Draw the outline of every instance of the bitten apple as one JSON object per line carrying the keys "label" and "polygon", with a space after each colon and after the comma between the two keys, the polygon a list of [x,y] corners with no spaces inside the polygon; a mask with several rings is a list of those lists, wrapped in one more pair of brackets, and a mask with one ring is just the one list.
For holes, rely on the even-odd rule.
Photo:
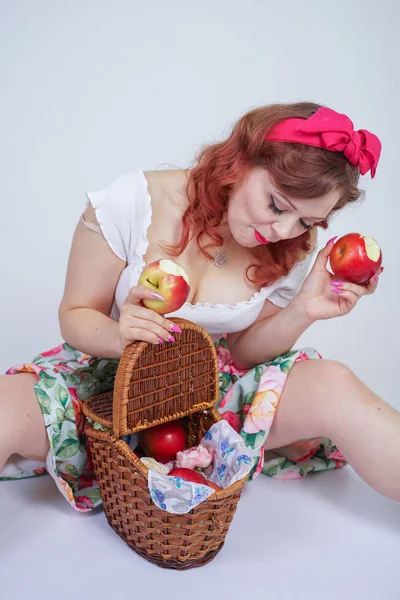
{"label": "bitten apple", "polygon": [[171,260],[165,259],[161,259],[152,262],[147,265],[139,277],[138,284],[152,289],[162,296],[165,300],[156,300],[146,298],[142,300],[144,306],[160,314],[165,314],[177,311],[186,301],[190,291],[190,283],[189,278],[185,270],[179,265]]}
{"label": "bitten apple", "polygon": [[350,233],[336,240],[329,257],[330,265],[334,274],[344,280],[360,285],[368,282],[374,274],[378,272],[381,266],[382,260],[382,253],[378,244],[373,238],[357,233]]}

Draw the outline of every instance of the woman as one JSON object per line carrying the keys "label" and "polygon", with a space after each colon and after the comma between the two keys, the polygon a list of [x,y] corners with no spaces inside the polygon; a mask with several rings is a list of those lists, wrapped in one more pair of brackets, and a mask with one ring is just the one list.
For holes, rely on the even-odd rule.
{"label": "woman", "polygon": [[[217,349],[220,377],[219,411],[242,435],[254,460],[251,478],[260,472],[279,478],[301,477],[310,472],[343,466],[347,460],[366,482],[386,496],[400,500],[400,483],[392,474],[400,471],[400,416],[341,363],[324,359],[312,348],[290,351],[298,338],[315,321],[349,314],[361,297],[376,292],[378,275],[362,286],[341,281],[331,275],[326,267],[333,240],[319,253],[308,275],[315,249],[317,227],[327,228],[330,216],[360,195],[357,185],[360,174],[375,173],[381,150],[379,139],[366,130],[355,131],[349,117],[312,103],[266,106],[243,115],[224,142],[204,148],[192,170],[182,171],[133,172],[118,178],[104,189],[88,194],[88,204],[74,233],[59,319],[65,344],[37,356],[30,364],[16,366],[0,379],[0,466],[4,478],[17,478],[49,471],[67,500],[78,510],[89,510],[101,503],[83,433],[82,400],[111,387],[122,350],[135,340],[171,344],[178,329],[167,317],[179,316],[200,324],[212,335]],[[145,264],[160,258],[173,258],[189,273],[191,289],[188,301],[180,310],[164,317],[144,307],[140,300],[151,297],[152,291],[136,284]],[[22,470],[6,462],[14,454],[43,462]]]}

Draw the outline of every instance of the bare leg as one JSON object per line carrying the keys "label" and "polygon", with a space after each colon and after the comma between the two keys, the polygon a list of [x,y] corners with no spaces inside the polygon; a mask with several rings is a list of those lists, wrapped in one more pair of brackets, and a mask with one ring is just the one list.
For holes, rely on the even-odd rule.
{"label": "bare leg", "polygon": [[337,446],[354,469],[371,487],[389,498],[400,501],[400,413],[373,392],[349,369],[339,362],[327,360],[309,360],[296,363],[289,373],[269,436],[265,446],[267,450],[287,445],[297,440],[323,436],[329,437]]}
{"label": "bare leg", "polygon": [[37,378],[35,374],[24,373],[16,375],[0,375],[0,473],[11,455],[18,454],[26,458],[36,459],[44,461],[48,451],[49,445],[41,411],[33,387]]}

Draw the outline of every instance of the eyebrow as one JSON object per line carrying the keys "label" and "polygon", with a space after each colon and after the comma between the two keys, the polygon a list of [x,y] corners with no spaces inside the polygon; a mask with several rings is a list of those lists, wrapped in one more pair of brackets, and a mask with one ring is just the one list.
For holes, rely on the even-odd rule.
{"label": "eyebrow", "polygon": [[[297,209],[296,208],[292,203],[288,197],[283,194],[284,193],[279,192],[273,188],[275,193],[280,196],[289,204],[292,209],[296,212]],[[310,217],[305,217],[307,218],[319,221],[327,218],[327,216],[320,217],[316,217],[308,216]]]}

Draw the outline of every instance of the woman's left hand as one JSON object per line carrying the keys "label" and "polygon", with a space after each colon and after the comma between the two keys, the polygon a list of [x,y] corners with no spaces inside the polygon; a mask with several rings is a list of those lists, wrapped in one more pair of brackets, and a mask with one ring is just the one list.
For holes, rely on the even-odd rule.
{"label": "woman's left hand", "polygon": [[296,298],[297,302],[301,302],[302,308],[305,312],[308,319],[312,321],[328,319],[348,314],[355,306],[362,296],[369,295],[375,292],[377,288],[379,275],[382,273],[383,268],[365,284],[359,285],[342,281],[330,273],[326,268],[330,253],[336,238],[334,238],[318,254],[314,264],[310,272],[306,278],[300,291]]}

